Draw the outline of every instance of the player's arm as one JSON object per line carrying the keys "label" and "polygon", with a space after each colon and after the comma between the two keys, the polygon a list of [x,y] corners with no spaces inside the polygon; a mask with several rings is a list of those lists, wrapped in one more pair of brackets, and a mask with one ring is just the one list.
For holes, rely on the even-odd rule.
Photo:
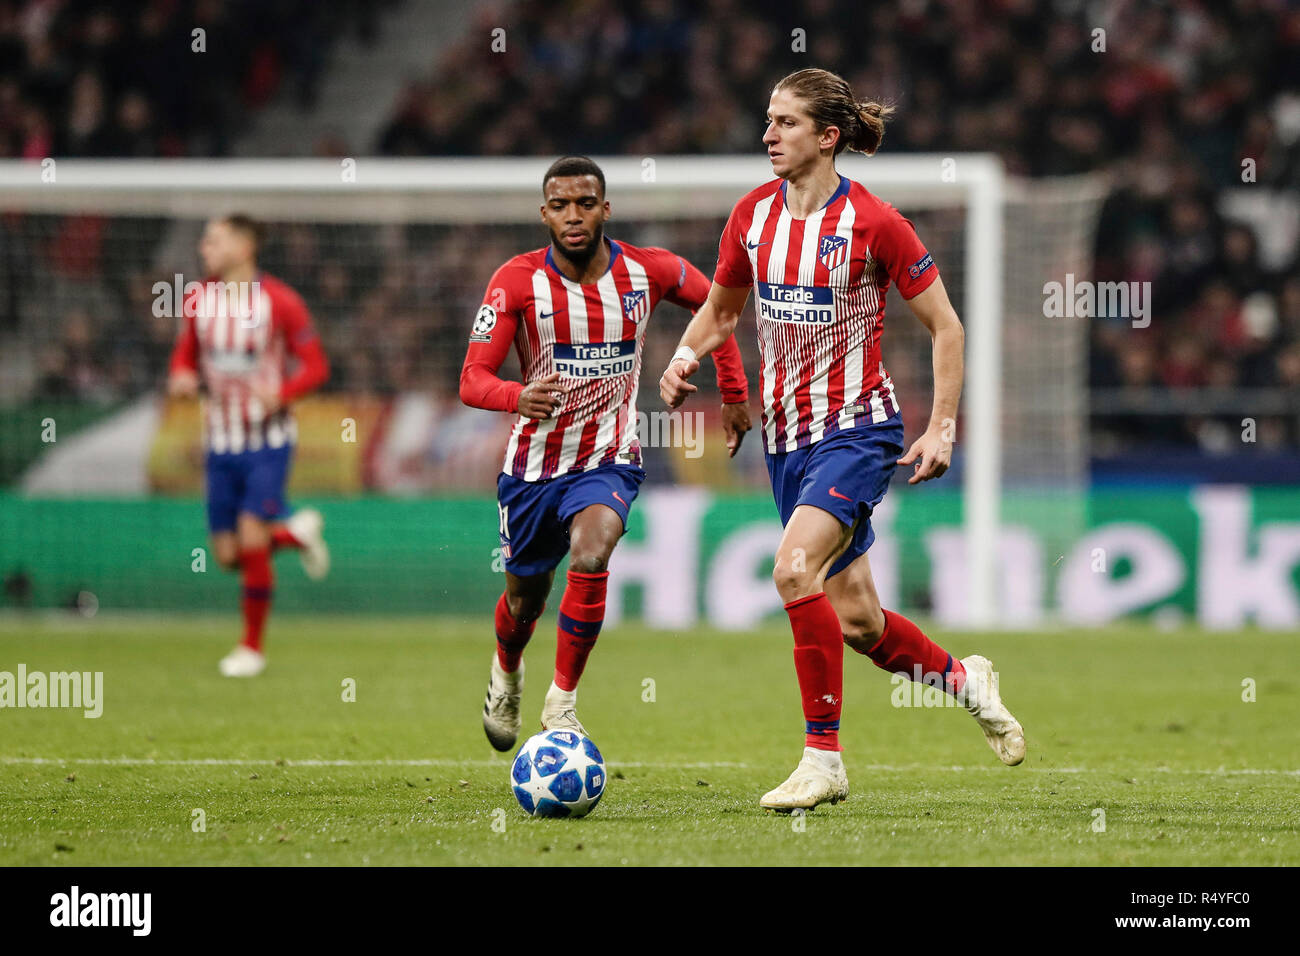
{"label": "player's arm", "polygon": [[731,338],[745,304],[753,278],[751,264],[741,232],[741,205],[732,211],[720,239],[718,265],[706,300],[694,315],[679,343],[678,349],[661,378],[660,387],[661,398],[671,407],[677,407],[697,388],[686,381],[699,367],[699,358],[720,348]]}
{"label": "player's arm", "polygon": [[963,378],[964,329],[949,299],[941,279],[936,275],[933,281],[921,292],[906,301],[914,315],[929,331],[932,339],[934,394],[930,420],[926,431],[897,462],[902,465],[915,463],[914,474],[909,480],[909,485],[939,477],[947,471],[951,463],[957,413]]}
{"label": "player's arm", "polygon": [[198,341],[192,309],[187,308],[181,318],[180,330],[169,361],[167,389],[169,395],[178,398],[192,398],[197,396],[199,383],[198,366]]}
{"label": "player's arm", "polygon": [[[722,419],[725,441],[730,457],[734,457],[746,433],[753,427],[748,404],[748,385],[741,354],[734,332],[712,353],[722,402]],[[707,302],[710,291],[710,283],[703,273],[685,260],[674,257],[680,265],[679,283],[665,295],[670,301],[696,312]]]}
{"label": "player's arm", "polygon": [[911,484],[939,477],[949,469],[955,437],[957,408],[962,384],[964,332],[959,319],[949,300],[933,258],[919,239],[911,222],[890,206],[886,206],[876,231],[873,246],[876,256],[915,316],[930,332],[932,340],[934,395],[931,417],[926,431],[897,463],[901,465],[915,464]]}
{"label": "player's arm", "polygon": [[[717,371],[719,391],[725,404],[745,403],[748,399],[748,386],[741,354],[733,332],[711,353]],[[679,259],[681,271],[680,284],[665,295],[669,300],[696,313],[708,300],[711,290],[710,282],[702,272],[683,259]]]}
{"label": "player's arm", "polygon": [[678,407],[697,387],[686,381],[699,369],[699,358],[718,350],[732,336],[749,294],[749,287],[729,287],[720,285],[715,281],[710,289],[707,299],[692,318],[679,343],[678,349],[661,378],[660,387],[661,398],[671,407]]}
{"label": "player's arm", "polygon": [[[504,306],[499,310],[489,302],[484,302],[477,315],[460,376],[459,393],[461,401],[468,406],[490,410],[515,413],[534,419],[548,419],[555,413],[567,388],[559,382],[559,372],[553,372],[528,384],[500,379],[498,373],[515,338],[519,320],[518,312]],[[489,298],[493,289],[502,289],[495,276],[489,287]]]}
{"label": "player's arm", "polygon": [[329,364],[305,303],[296,293],[290,293],[278,306],[276,315],[283,324],[283,331],[288,352],[297,360],[297,367],[294,373],[282,382],[278,391],[257,390],[258,396],[269,413],[310,393],[325,382],[329,375]]}

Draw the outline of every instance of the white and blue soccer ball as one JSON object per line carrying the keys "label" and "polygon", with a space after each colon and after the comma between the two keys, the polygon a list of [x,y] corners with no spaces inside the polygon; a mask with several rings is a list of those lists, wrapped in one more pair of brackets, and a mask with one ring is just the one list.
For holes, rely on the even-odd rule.
{"label": "white and blue soccer ball", "polygon": [[594,809],[603,794],[606,782],[606,770],[603,758],[595,744],[586,736],[570,730],[553,730],[538,733],[526,741],[515,756],[511,770],[511,786],[521,807],[530,815],[552,817],[582,817]]}

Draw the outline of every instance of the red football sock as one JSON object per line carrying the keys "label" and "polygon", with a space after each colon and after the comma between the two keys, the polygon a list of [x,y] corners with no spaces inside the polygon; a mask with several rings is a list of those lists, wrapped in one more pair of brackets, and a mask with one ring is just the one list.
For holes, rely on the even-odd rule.
{"label": "red football sock", "polygon": [[805,719],[806,747],[832,751],[842,751],[838,738],[841,709],[843,662],[843,639],[839,619],[825,592],[819,592],[785,604],[794,636],[794,657]]}
{"label": "red football sock", "polygon": [[241,551],[240,563],[242,571],[242,605],[245,629],[242,645],[256,651],[262,651],[263,633],[272,598],[273,575],[269,548]]}
{"label": "red football sock", "polygon": [[892,673],[901,673],[913,680],[939,686],[951,693],[958,694],[964,684],[966,673],[962,663],[930,639],[909,619],[893,611],[884,610],[885,624],[881,638],[866,654],[877,666]]}
{"label": "red football sock", "polygon": [[271,534],[271,550],[274,551],[283,548],[301,549],[303,543],[291,534],[286,525],[281,524],[273,527]]}
{"label": "red football sock", "polygon": [[567,572],[567,584],[559,607],[558,636],[554,681],[559,688],[566,691],[574,691],[583,672],[588,657],[601,629],[604,616],[608,571],[593,574],[571,571]]}
{"label": "red football sock", "polygon": [[497,642],[497,657],[501,668],[509,674],[519,669],[524,649],[532,635],[536,624],[536,620],[520,623],[510,613],[504,592],[496,605],[495,618],[495,631]]}

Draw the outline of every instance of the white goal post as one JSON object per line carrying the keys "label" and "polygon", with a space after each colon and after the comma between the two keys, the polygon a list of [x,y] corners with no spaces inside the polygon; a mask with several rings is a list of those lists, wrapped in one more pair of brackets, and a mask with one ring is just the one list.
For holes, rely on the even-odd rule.
{"label": "white goal post", "polygon": [[[0,208],[34,213],[126,215],[194,219],[243,207],[264,219],[338,223],[476,222],[509,223],[536,222],[544,158],[466,158],[410,159],[359,158],[294,160],[62,160],[0,162]],[[916,154],[870,158],[847,153],[839,158],[839,169],[911,216],[925,210],[957,209],[963,261],[938,264],[965,276],[954,304],[966,328],[966,373],[962,407],[963,533],[966,546],[965,626],[988,629],[1000,621],[997,543],[1000,539],[1003,469],[1003,314],[1006,246],[1003,233],[1008,182],[999,159],[991,154]],[[645,220],[725,217],[742,194],[772,177],[768,161],[760,156],[599,157],[617,218]],[[912,416],[929,414],[919,394],[912,399]],[[712,262],[698,262],[708,275]]]}

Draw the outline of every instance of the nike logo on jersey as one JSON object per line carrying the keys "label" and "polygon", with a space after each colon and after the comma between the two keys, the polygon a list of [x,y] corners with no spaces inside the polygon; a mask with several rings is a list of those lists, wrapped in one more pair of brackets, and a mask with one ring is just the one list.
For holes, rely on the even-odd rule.
{"label": "nike logo on jersey", "polygon": [[762,241],[764,242],[751,243],[747,242],[747,248],[751,250],[756,249],[762,245],[768,244],[768,241]]}
{"label": "nike logo on jersey", "polygon": [[837,492],[835,486],[831,486],[829,490],[829,494],[834,497],[844,500],[852,500],[850,497]]}
{"label": "nike logo on jersey", "polygon": [[537,316],[538,320],[546,320],[552,318],[559,312],[565,310],[557,310],[559,309],[548,312],[537,311]]}

